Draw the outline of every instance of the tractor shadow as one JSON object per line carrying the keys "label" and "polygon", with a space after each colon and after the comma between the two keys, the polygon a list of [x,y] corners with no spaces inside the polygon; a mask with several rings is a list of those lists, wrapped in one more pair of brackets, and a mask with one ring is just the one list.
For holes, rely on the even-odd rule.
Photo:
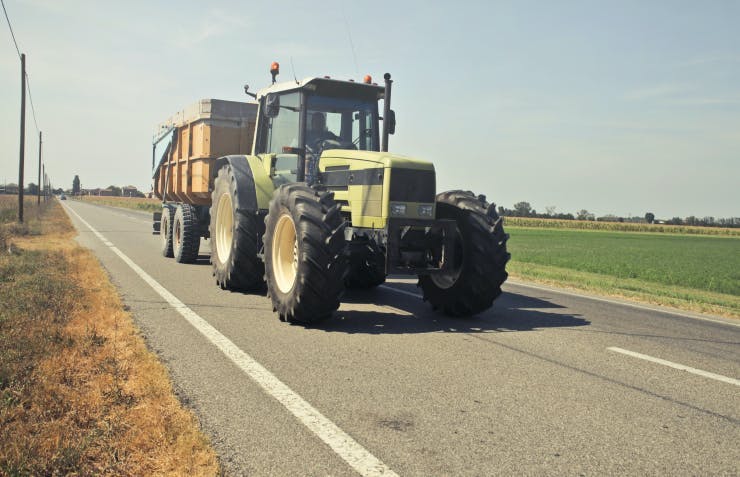
{"label": "tractor shadow", "polygon": [[[331,318],[315,327],[325,331],[354,334],[405,334],[438,332],[457,333],[513,332],[530,331],[549,328],[560,328],[581,327],[590,325],[590,321],[575,315],[562,312],[563,307],[548,301],[514,293],[504,292],[494,303],[492,308],[476,316],[464,318],[452,318],[432,309],[430,305],[417,298],[382,287],[374,290],[348,290],[342,301],[342,305]],[[403,289],[395,284],[388,287]]]}

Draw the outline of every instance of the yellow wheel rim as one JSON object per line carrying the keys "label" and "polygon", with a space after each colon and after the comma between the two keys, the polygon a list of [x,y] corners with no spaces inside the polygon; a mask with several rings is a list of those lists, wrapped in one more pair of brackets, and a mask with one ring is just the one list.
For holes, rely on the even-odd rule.
{"label": "yellow wheel rim", "polygon": [[296,278],[298,266],[298,248],[295,225],[291,216],[286,212],[279,217],[274,233],[272,243],[272,268],[277,286],[282,293],[288,293],[293,286]]}
{"label": "yellow wheel rim", "polygon": [[232,201],[229,194],[225,193],[220,196],[216,211],[215,236],[216,253],[218,258],[221,263],[227,263],[231,253],[233,234],[233,216]]}

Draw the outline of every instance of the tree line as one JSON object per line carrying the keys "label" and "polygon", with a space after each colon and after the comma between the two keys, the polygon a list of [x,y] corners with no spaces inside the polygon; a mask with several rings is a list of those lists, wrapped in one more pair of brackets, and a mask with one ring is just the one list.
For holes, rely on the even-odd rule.
{"label": "tree line", "polygon": [[557,212],[555,206],[546,207],[545,213],[538,213],[529,202],[523,201],[516,203],[511,209],[501,206],[497,207],[499,216],[542,218],[568,220],[584,220],[610,222],[657,223],[673,225],[681,225],[713,227],[740,228],[740,217],[721,218],[688,216],[684,218],[676,217],[664,220],[656,219],[654,213],[648,212],[643,216],[622,217],[610,214],[598,216],[583,208],[574,214]]}

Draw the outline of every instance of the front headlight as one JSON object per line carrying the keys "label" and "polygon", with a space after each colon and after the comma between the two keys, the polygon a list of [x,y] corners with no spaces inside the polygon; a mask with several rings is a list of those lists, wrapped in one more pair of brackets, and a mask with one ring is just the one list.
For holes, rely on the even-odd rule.
{"label": "front headlight", "polygon": [[390,214],[393,216],[402,216],[406,215],[406,204],[391,203],[390,206]]}
{"label": "front headlight", "polygon": [[432,217],[433,211],[433,205],[429,204],[425,205],[419,205],[417,211],[418,209],[418,215],[422,217]]}

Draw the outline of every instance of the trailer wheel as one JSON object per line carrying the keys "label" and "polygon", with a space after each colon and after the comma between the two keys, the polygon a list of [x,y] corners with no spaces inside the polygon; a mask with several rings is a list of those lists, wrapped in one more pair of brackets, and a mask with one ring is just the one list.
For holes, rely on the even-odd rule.
{"label": "trailer wheel", "polygon": [[283,321],[305,324],[315,323],[331,315],[339,306],[344,289],[344,280],[348,269],[344,232],[346,224],[340,213],[340,205],[333,200],[333,193],[316,187],[310,187],[303,183],[282,185],[274,193],[265,222],[265,277],[273,307]]}
{"label": "trailer wheel", "polygon": [[369,239],[370,240],[351,243],[347,246],[349,262],[349,271],[345,281],[347,288],[360,289],[366,289],[376,287],[384,283],[386,278],[385,267],[385,252],[380,248],[375,240]]}
{"label": "trailer wheel", "polygon": [[179,204],[175,212],[172,230],[172,247],[175,260],[179,263],[192,263],[197,259],[200,245],[200,236],[198,223],[195,208],[189,204]]}
{"label": "trailer wheel", "polygon": [[501,219],[496,212],[494,204],[488,204],[483,197],[477,197],[471,192],[457,190],[442,193],[437,196],[437,218],[455,219],[457,223],[457,237],[455,241],[455,261],[449,271],[443,274],[435,274],[419,277],[419,285],[423,291],[424,299],[429,301],[435,309],[441,309],[446,314],[453,316],[470,316],[481,312],[491,307],[494,301],[501,293],[501,286],[508,276],[505,266],[511,256],[506,250],[508,235],[504,233]]}
{"label": "trailer wheel", "polygon": [[172,223],[173,225],[175,206],[168,204],[164,204],[160,221],[160,241],[161,247],[160,247],[162,255],[169,258],[173,257],[173,242]]}
{"label": "trailer wheel", "polygon": [[210,221],[211,261],[216,282],[223,289],[247,291],[264,288],[264,264],[258,255],[262,246],[262,236],[264,232],[264,223],[254,211],[239,210],[236,206],[238,193],[249,193],[240,189],[230,165],[226,165],[219,170],[214,182],[210,212]]}

